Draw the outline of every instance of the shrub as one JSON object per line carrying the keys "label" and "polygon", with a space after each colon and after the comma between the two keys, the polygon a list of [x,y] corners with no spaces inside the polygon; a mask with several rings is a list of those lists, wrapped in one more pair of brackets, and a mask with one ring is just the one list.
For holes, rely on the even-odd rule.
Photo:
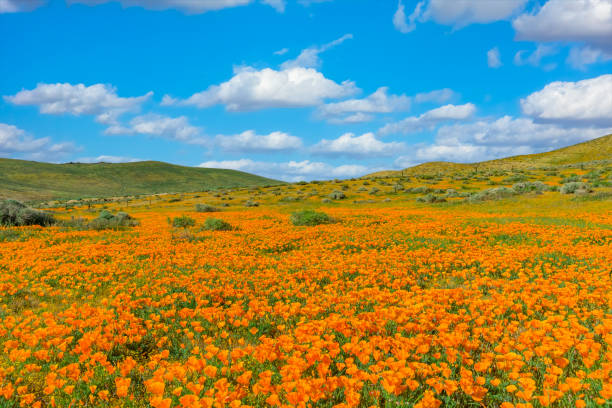
{"label": "shrub", "polygon": [[244,205],[247,207],[258,207],[259,205],[259,203],[255,201],[251,200],[247,200]]}
{"label": "shrub", "polygon": [[406,190],[410,193],[417,194],[426,194],[431,192],[432,190],[428,187],[422,186],[418,186],[420,187],[416,187]]}
{"label": "shrub", "polygon": [[419,197],[417,197],[416,201],[419,202],[431,203],[446,202],[446,199],[442,197],[439,197],[433,194],[427,194],[427,195]]}
{"label": "shrub", "polygon": [[327,204],[332,203],[332,200],[328,198],[323,198],[322,200],[322,204],[323,203]]}
{"label": "shrub", "polygon": [[334,191],[328,195],[329,198],[333,200],[338,200],[345,199],[346,197],[346,195],[341,191],[336,190]]}
{"label": "shrub", "polygon": [[300,197],[292,196],[285,196],[280,199],[281,202],[296,202],[301,200],[301,198]]}
{"label": "shrub", "polygon": [[290,219],[291,223],[296,226],[314,226],[331,222],[331,218],[326,214],[322,212],[318,212],[311,210],[304,210],[291,214]]}
{"label": "shrub", "polygon": [[64,222],[65,226],[80,228],[85,228],[97,230],[112,229],[116,229],[135,226],[140,223],[125,212],[119,212],[115,215],[104,209],[97,218],[86,224],[85,224],[83,220],[78,219]]}
{"label": "shrub", "polygon": [[372,195],[376,195],[379,191],[380,193],[380,189],[376,188],[378,187],[373,187],[369,192],[368,194]]}
{"label": "shrub", "polygon": [[563,184],[573,183],[580,182],[581,180],[581,179],[578,175],[574,174],[572,174],[562,179],[561,182]]}
{"label": "shrub", "polygon": [[527,181],[527,177],[525,175],[521,174],[514,174],[516,175],[512,175],[502,180],[503,182],[512,183]]}
{"label": "shrub", "polygon": [[172,221],[172,226],[176,228],[186,228],[191,227],[195,225],[195,221],[193,218],[184,215],[184,216],[179,217],[175,217]]}
{"label": "shrub", "polygon": [[587,193],[592,191],[592,190],[589,184],[582,182],[568,182],[570,183],[563,184],[563,185],[560,189],[560,193],[564,194]]}
{"label": "shrub", "polygon": [[535,192],[537,193],[550,190],[550,187],[540,181],[533,182],[525,182],[514,184],[512,188],[516,194],[522,194],[531,192]]}
{"label": "shrub", "polygon": [[214,231],[229,231],[233,229],[233,227],[227,222],[223,220],[214,218],[209,218],[207,219],[206,219],[203,227],[205,230]]}
{"label": "shrub", "polygon": [[33,225],[48,226],[54,224],[55,220],[53,216],[47,213],[33,209],[18,201],[14,200],[4,200],[0,202],[0,225],[11,226],[20,226]]}
{"label": "shrub", "polygon": [[196,212],[216,212],[220,211],[219,209],[213,206],[206,204],[196,204],[195,209]]}
{"label": "shrub", "polygon": [[359,192],[364,192],[369,190],[365,187],[361,187],[356,190]]}
{"label": "shrub", "polygon": [[514,190],[506,187],[500,187],[498,188],[494,188],[481,191],[475,194],[470,197],[470,201],[480,201],[499,200],[505,198],[511,197],[515,194]]}

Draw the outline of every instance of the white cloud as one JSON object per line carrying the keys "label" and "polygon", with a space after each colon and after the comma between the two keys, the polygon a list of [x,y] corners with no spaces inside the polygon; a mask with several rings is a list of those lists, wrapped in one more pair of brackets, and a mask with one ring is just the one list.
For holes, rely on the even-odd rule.
{"label": "white cloud", "polygon": [[[67,4],[81,4],[93,6],[111,2],[118,2],[124,7],[141,7],[150,10],[162,10],[175,9],[187,14],[198,14],[221,9],[248,5],[254,2],[254,0],[67,0]],[[284,11],[285,4],[285,0],[262,0],[262,3],[270,5],[280,12]]]}
{"label": "white cloud", "polygon": [[239,134],[227,136],[219,134],[216,138],[217,145],[226,151],[253,152],[268,152],[294,150],[302,147],[302,143],[301,139],[283,132],[276,131],[266,135],[258,135],[252,130],[248,130]]}
{"label": "white cloud", "polygon": [[589,128],[563,127],[551,124],[538,124],[527,118],[513,118],[509,116],[490,121],[483,120],[472,123],[448,125],[439,128],[433,144],[416,146],[412,154],[400,157],[395,164],[404,167],[428,161],[446,161],[469,162],[482,161],[514,155],[542,152],[589,140],[610,133],[612,129],[602,128]]}
{"label": "white cloud", "polygon": [[107,163],[128,163],[142,161],[141,159],[132,158],[128,157],[120,156],[105,155],[101,155],[96,157],[86,157],[80,158],[75,160],[75,162],[84,163],[98,163],[102,162]]}
{"label": "white cloud", "polygon": [[277,10],[277,11],[281,13],[285,11],[285,7],[286,5],[285,0],[262,0],[262,3],[270,6]]}
{"label": "white cloud", "polygon": [[533,93],[521,100],[521,107],[524,113],[539,121],[576,124],[591,126],[612,126],[612,74],[597,77],[576,82],[564,82],[558,81],[548,84],[541,90]]}
{"label": "white cloud", "polygon": [[402,33],[406,34],[415,30],[416,26],[416,19],[420,16],[422,12],[422,8],[425,2],[423,1],[419,2],[411,15],[408,18],[405,13],[405,7],[402,1],[403,0],[399,0],[398,4],[398,8],[393,17],[393,23],[396,29]]}
{"label": "white cloud", "polygon": [[[425,21],[432,20],[438,23],[458,27],[462,27],[474,23],[490,23],[496,21],[509,19],[522,9],[528,0],[497,0],[493,1],[487,0],[429,0],[426,5],[420,16],[413,18]],[[415,13],[423,7],[420,2],[415,9]]]}
{"label": "white cloud", "polygon": [[0,14],[6,13],[10,13],[25,12],[31,11],[45,4],[45,0],[0,0]]}
{"label": "white cloud", "polygon": [[[536,67],[540,66],[543,58],[557,54],[558,50],[557,47],[543,44],[539,44],[535,50],[527,57],[523,59],[523,55],[527,52],[523,50],[519,51],[515,54],[514,61],[515,65],[521,66],[522,65],[530,65]],[[542,67],[544,70],[549,71],[557,67],[555,63],[548,63]]]}
{"label": "white cloud", "polygon": [[115,88],[109,85],[99,84],[88,86],[81,84],[72,85],[68,83],[46,84],[42,83],[32,90],[23,90],[12,96],[4,96],[5,100],[16,105],[27,105],[38,106],[41,113],[50,114],[70,114],[78,116],[83,115],[96,115],[97,122],[108,124],[115,124],[118,116],[126,112],[139,110],[142,104],[152,96],[152,91],[140,97],[132,97],[126,98],[118,96]]}
{"label": "white cloud", "polygon": [[417,132],[433,128],[440,123],[448,121],[456,121],[465,120],[471,118],[476,111],[475,105],[471,103],[461,105],[455,105],[449,104],[429,111],[419,116],[415,116],[409,117],[398,122],[388,124],[381,128],[378,133],[383,135],[400,133],[405,134]]}
{"label": "white cloud", "polygon": [[334,124],[351,124],[368,122],[374,119],[374,116],[360,112],[342,117],[336,117],[328,119],[328,122]]}
{"label": "white cloud", "polygon": [[119,125],[109,127],[104,134],[115,135],[140,134],[165,138],[191,144],[195,144],[204,145],[208,144],[208,139],[202,135],[202,129],[191,125],[185,116],[174,118],[153,114],[138,116],[132,119],[127,127]]}
{"label": "white cloud", "polygon": [[612,54],[609,54],[599,49],[589,47],[588,45],[583,47],[572,47],[566,61],[569,65],[576,69],[582,70],[586,70],[587,66],[595,63],[608,61],[612,58]]}
{"label": "white cloud", "polygon": [[498,68],[502,66],[501,57],[500,52],[498,47],[494,47],[487,52],[487,62],[489,67],[492,68]]}
{"label": "white cloud", "polygon": [[288,181],[295,181],[319,179],[324,179],[343,178],[361,176],[380,169],[359,165],[347,165],[333,166],[329,164],[321,162],[313,162],[308,160],[283,162],[278,163],[272,162],[268,162],[254,161],[250,159],[242,159],[238,160],[216,161],[208,161],[199,165],[199,167],[212,168],[221,168],[238,170],[253,173],[272,178]]}
{"label": "white cloud", "polygon": [[533,13],[522,14],[513,21],[513,26],[516,31],[517,39],[541,42],[583,42],[599,48],[612,48],[612,0],[550,0]]}
{"label": "white cloud", "polygon": [[303,50],[301,52],[296,59],[286,61],[280,66],[284,70],[298,67],[307,68],[319,68],[322,64],[319,54],[339,45],[348,40],[353,38],[353,34],[345,34],[345,35],[331,42],[318,47],[310,47]]}
{"label": "white cloud", "polygon": [[288,48],[283,48],[279,50],[274,52],[275,55],[280,55],[278,56],[283,55],[290,51],[289,50]]}
{"label": "white cloud", "polygon": [[312,148],[312,152],[316,154],[332,155],[337,156],[343,155],[347,156],[366,157],[389,156],[396,154],[405,148],[404,143],[392,142],[385,143],[377,139],[373,133],[367,133],[360,136],[356,136],[352,133],[346,133],[335,139],[331,140],[323,139]]}
{"label": "white cloud", "polygon": [[352,113],[387,113],[410,109],[410,98],[405,95],[388,95],[388,87],[382,87],[367,97],[362,99],[351,99],[339,102],[325,104],[318,109],[318,114],[323,117],[332,119],[336,121],[344,122],[359,119],[366,119],[365,115],[360,116],[350,115],[342,120],[341,116]]}
{"label": "white cloud", "polygon": [[340,84],[326,78],[319,72],[311,68],[297,67],[278,71],[268,68],[261,70],[249,68],[242,69],[236,72],[233,78],[219,85],[210,86],[207,90],[195,94],[183,101],[178,101],[166,96],[162,104],[167,105],[171,104],[192,105],[204,108],[223,103],[228,111],[245,111],[269,108],[288,107],[302,107],[320,105],[325,99],[335,99],[354,95],[358,90],[352,81],[345,81]]}
{"label": "white cloud", "polygon": [[0,123],[0,156],[12,156],[16,154],[22,157],[34,160],[54,159],[62,156],[75,150],[75,146],[71,143],[61,143],[53,144],[49,138],[34,138],[25,131],[13,125]]}
{"label": "white cloud", "polygon": [[435,90],[428,92],[423,93],[419,93],[414,96],[414,101],[418,103],[439,103],[439,104],[447,102],[456,96],[455,92],[447,88]]}

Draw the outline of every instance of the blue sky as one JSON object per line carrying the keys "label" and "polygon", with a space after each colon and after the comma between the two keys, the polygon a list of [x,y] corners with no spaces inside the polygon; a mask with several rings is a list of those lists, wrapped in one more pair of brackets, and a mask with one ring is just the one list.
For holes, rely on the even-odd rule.
{"label": "blue sky", "polygon": [[53,162],[157,160],[191,166],[234,168],[286,180],[302,180],[351,177],[382,169],[395,169],[433,160],[469,162],[552,149],[612,133],[612,0],[401,0],[0,0],[0,156]]}

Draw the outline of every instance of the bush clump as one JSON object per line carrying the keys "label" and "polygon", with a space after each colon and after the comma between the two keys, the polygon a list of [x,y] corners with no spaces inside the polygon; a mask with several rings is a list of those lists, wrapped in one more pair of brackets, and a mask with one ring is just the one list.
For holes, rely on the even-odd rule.
{"label": "bush clump", "polygon": [[6,200],[0,201],[0,225],[9,226],[24,226],[33,225],[48,226],[54,224],[55,220],[53,216],[49,214],[29,207],[17,200]]}
{"label": "bush clump", "polygon": [[417,197],[416,201],[418,202],[433,203],[437,203],[444,202],[448,201],[445,198],[441,197],[435,195],[430,193],[431,194],[424,195],[426,196]]}
{"label": "bush clump", "polygon": [[584,182],[570,182],[563,185],[560,189],[560,193],[565,194],[575,194],[588,193],[593,191],[590,185]]}
{"label": "bush clump", "polygon": [[214,218],[209,218],[207,219],[206,219],[204,224],[203,229],[211,231],[229,231],[233,229],[233,227],[227,222],[223,220]]}
{"label": "bush clump", "polygon": [[176,217],[171,220],[171,225],[176,228],[186,228],[191,227],[195,225],[195,220],[192,218],[188,216],[184,215],[185,216]]}
{"label": "bush clump", "polygon": [[523,182],[512,185],[512,189],[518,194],[522,194],[532,192],[538,193],[546,191],[550,191],[550,187],[544,183],[540,181],[533,182]]}
{"label": "bush clump", "polygon": [[497,187],[499,188],[494,188],[481,191],[475,194],[470,197],[470,201],[487,201],[498,200],[516,195],[515,194],[514,190],[506,187]]}
{"label": "bush clump", "polygon": [[118,229],[126,227],[130,227],[135,226],[140,223],[128,214],[124,212],[119,212],[114,215],[106,209],[100,212],[99,216],[88,223],[83,225],[83,227],[96,230],[113,229]]}
{"label": "bush clump", "polygon": [[291,214],[290,219],[291,223],[296,226],[313,226],[330,223],[331,219],[328,215],[322,212],[318,212],[311,210],[304,210]]}
{"label": "bush clump", "polygon": [[336,190],[334,191],[328,195],[329,198],[333,200],[339,200],[346,199],[346,196],[343,191]]}
{"label": "bush clump", "polygon": [[196,204],[195,209],[196,212],[205,212],[203,213],[210,212],[216,212],[220,211],[219,209],[215,207],[208,204]]}
{"label": "bush clump", "polygon": [[255,201],[251,200],[247,200],[244,205],[247,207],[258,207],[259,205],[259,203]]}

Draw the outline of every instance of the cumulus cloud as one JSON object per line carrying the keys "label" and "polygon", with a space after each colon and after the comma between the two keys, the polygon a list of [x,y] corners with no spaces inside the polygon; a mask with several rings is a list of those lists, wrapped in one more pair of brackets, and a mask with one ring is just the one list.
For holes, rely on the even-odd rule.
{"label": "cumulus cloud", "polygon": [[395,13],[393,17],[393,23],[396,29],[402,33],[406,34],[415,30],[416,26],[416,22],[417,18],[421,15],[423,6],[425,2],[423,1],[419,2],[411,15],[407,17],[405,11],[405,7],[402,1],[403,0],[399,0],[398,4],[398,8]]}
{"label": "cumulus cloud", "polygon": [[[555,46],[543,44],[539,44],[536,48],[532,53],[525,57],[526,51],[523,50],[519,51],[515,54],[514,61],[515,65],[521,66],[522,65],[530,65],[536,67],[540,66],[543,58],[557,54],[558,50]],[[547,71],[551,70],[557,67],[555,63],[543,64],[542,68]]]}
{"label": "cumulus cloud", "polygon": [[554,122],[568,124],[577,124],[585,126],[612,126],[612,75],[608,74],[576,82],[564,82],[558,81],[548,84],[541,90],[533,93],[521,100],[521,107],[524,113],[541,122]]}
{"label": "cumulus cloud", "polygon": [[353,38],[353,34],[345,34],[345,35],[329,43],[316,47],[310,47],[301,51],[297,58],[284,62],[281,66],[282,69],[289,69],[298,67],[309,68],[319,68],[322,64],[319,54],[339,45],[348,40]]}
{"label": "cumulus cloud", "polygon": [[31,90],[23,90],[12,96],[4,96],[5,100],[16,105],[23,105],[38,106],[41,113],[48,114],[71,114],[76,116],[85,115],[95,115],[98,122],[106,124],[115,124],[118,116],[126,112],[139,110],[142,104],[152,96],[153,92],[137,97],[119,97],[115,88],[109,85],[99,84],[88,86],[81,84],[74,85],[67,83],[47,84],[41,83]]}
{"label": "cumulus cloud", "polygon": [[487,52],[487,62],[489,67],[492,68],[498,68],[502,66],[500,51],[499,51],[498,47],[494,47]]}
{"label": "cumulus cloud", "polygon": [[128,163],[142,161],[141,159],[132,158],[128,157],[120,156],[105,155],[101,155],[96,157],[83,157],[75,160],[76,162],[83,163],[102,163],[100,162],[109,163]]}
{"label": "cumulus cloud", "polygon": [[258,135],[252,130],[248,130],[239,134],[226,136],[224,135],[218,135],[216,138],[217,145],[226,151],[245,152],[269,152],[293,150],[302,147],[302,140],[295,136],[290,135],[286,133],[277,131],[266,135]]}
{"label": "cumulus cloud", "polygon": [[388,87],[382,87],[367,97],[362,99],[351,99],[339,102],[325,104],[318,109],[318,114],[322,117],[342,122],[346,122],[356,115],[350,115],[346,118],[338,118],[344,115],[354,113],[361,113],[360,119],[365,119],[367,113],[387,113],[404,110],[409,110],[411,102],[409,97],[405,95],[388,95]]}
{"label": "cumulus cloud", "polygon": [[[221,9],[248,5],[254,2],[254,0],[67,0],[67,4],[81,4],[93,6],[111,2],[118,2],[124,7],[141,7],[150,10],[162,10],[175,9],[187,14],[198,14]],[[284,11],[285,5],[285,0],[262,0],[262,4],[267,4],[273,7],[280,12]]]}
{"label": "cumulus cloud", "polygon": [[494,1],[480,0],[428,0],[424,6],[422,2],[418,3],[411,17],[412,21],[418,20],[425,21],[432,20],[441,24],[453,26],[459,28],[474,23],[490,23],[496,21],[509,19],[521,11],[528,0],[498,0]]}
{"label": "cumulus cloud", "polygon": [[315,162],[308,160],[300,161],[278,162],[272,162],[254,161],[250,159],[240,159],[238,160],[216,161],[209,161],[201,163],[199,167],[233,169],[253,173],[272,178],[288,181],[294,181],[322,179],[344,178],[361,176],[381,169],[375,168],[371,168],[361,165],[345,165],[335,166],[321,162]]}
{"label": "cumulus cloud", "polygon": [[540,42],[581,42],[592,45],[598,48],[612,48],[612,0],[549,0],[542,7],[537,9],[532,13],[526,13],[519,16],[512,22],[518,40],[526,40]]}
{"label": "cumulus cloud", "polygon": [[248,111],[269,108],[319,106],[325,99],[335,99],[354,95],[358,90],[352,81],[345,81],[340,84],[328,79],[324,75],[312,68],[295,67],[281,70],[276,70],[268,68],[260,70],[249,68],[238,70],[230,80],[219,85],[210,86],[207,90],[195,94],[182,102],[166,96],[162,102],[163,105],[179,104],[184,105],[193,105],[201,108],[205,108],[219,104],[225,105],[228,111]]}
{"label": "cumulus cloud", "polygon": [[0,0],[0,14],[6,13],[10,13],[25,12],[31,11],[45,4],[46,0]]}
{"label": "cumulus cloud", "polygon": [[370,157],[389,156],[396,154],[405,148],[404,143],[392,142],[386,143],[378,140],[373,133],[368,133],[358,136],[352,133],[346,133],[335,139],[331,140],[323,139],[312,148],[312,152],[316,154],[339,156]]}
{"label": "cumulus cloud", "polygon": [[104,134],[113,135],[126,135],[135,134],[146,135],[165,138],[191,144],[205,145],[209,143],[208,139],[202,135],[202,129],[198,127],[191,125],[186,117],[182,116],[175,118],[153,114],[138,116],[132,119],[128,126],[117,125],[107,128]]}
{"label": "cumulus cloud", "polygon": [[433,128],[442,122],[453,121],[459,121],[468,119],[472,117],[476,111],[475,105],[471,103],[461,105],[455,105],[449,104],[429,111],[419,116],[415,116],[409,117],[398,122],[387,124],[377,132],[382,135],[393,134],[404,134],[413,133]]}
{"label": "cumulus cloud", "polygon": [[52,143],[50,138],[35,138],[23,130],[13,125],[0,123],[0,156],[10,157],[17,156],[34,160],[48,160],[55,159],[75,150],[75,146],[71,143]]}
{"label": "cumulus cloud", "polygon": [[471,162],[482,161],[514,155],[535,153],[549,150],[589,140],[610,133],[612,129],[595,127],[589,128],[567,127],[550,124],[539,124],[528,118],[516,118],[505,116],[494,120],[482,120],[471,123],[465,123],[441,126],[438,130],[433,144],[416,146],[410,155],[402,156],[395,163],[403,167],[428,161],[446,161]]}

